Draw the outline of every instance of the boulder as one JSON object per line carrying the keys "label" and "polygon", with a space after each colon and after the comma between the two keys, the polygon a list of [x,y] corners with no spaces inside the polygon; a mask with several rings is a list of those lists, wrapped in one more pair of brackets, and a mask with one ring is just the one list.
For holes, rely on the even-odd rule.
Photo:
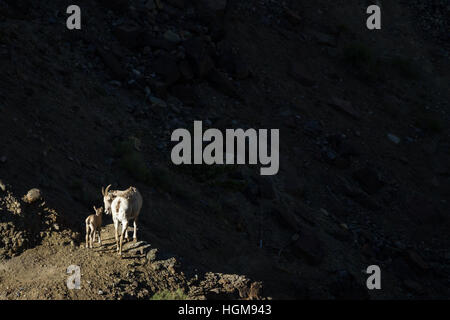
{"label": "boulder", "polygon": [[22,200],[27,203],[32,203],[42,199],[42,195],[40,190],[36,188],[32,188],[34,189],[29,190],[26,195],[23,196]]}

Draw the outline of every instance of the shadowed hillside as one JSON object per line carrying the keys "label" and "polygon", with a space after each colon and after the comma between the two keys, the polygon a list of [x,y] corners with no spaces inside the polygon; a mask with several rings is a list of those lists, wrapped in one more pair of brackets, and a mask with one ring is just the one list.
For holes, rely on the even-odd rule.
{"label": "shadowed hillside", "polygon": [[[449,8],[444,1],[382,2],[383,29],[374,32],[365,28],[367,1],[293,1],[181,0],[116,0],[76,1],[82,10],[82,29],[70,31],[66,27],[68,1],[0,1],[0,298],[75,299],[146,299],[179,289],[189,298],[272,299],[393,299],[448,298],[450,273],[449,228],[450,163],[449,118]],[[191,130],[196,119],[206,128],[275,128],[280,130],[280,170],[276,176],[260,176],[259,166],[172,165],[170,134],[179,127]],[[122,260],[115,254],[111,216],[104,217],[105,246],[90,251],[84,248],[84,219],[103,203],[101,189],[110,183],[115,190],[136,186],[144,198],[136,246],[127,243]],[[70,264],[82,265],[82,290],[73,291],[65,288],[66,270]],[[366,290],[366,267],[376,264],[382,269],[383,290]],[[21,199],[32,187],[40,189],[40,199]]]}

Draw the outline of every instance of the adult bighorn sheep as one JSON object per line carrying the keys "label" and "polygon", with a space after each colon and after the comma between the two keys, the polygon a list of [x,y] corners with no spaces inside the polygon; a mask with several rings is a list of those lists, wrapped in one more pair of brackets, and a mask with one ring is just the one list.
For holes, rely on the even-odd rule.
{"label": "adult bighorn sheep", "polygon": [[95,214],[93,214],[87,217],[85,221],[86,227],[86,248],[92,248],[93,246],[93,241],[95,241],[95,235],[97,232],[100,246],[102,245],[101,240],[101,231],[103,207],[97,208],[94,205]]}
{"label": "adult bighorn sheep", "polygon": [[[109,190],[112,185],[108,185],[104,190],[102,186],[102,192],[104,200],[105,211],[107,215],[112,213],[112,218],[114,223],[116,244],[119,255],[122,255],[122,246],[124,234],[127,241],[128,237],[128,233],[127,230],[129,221],[133,219],[134,228],[133,237],[134,241],[137,241],[137,237],[136,230],[138,217],[142,206],[143,200],[139,191],[134,187],[130,187],[125,190]],[[118,227],[120,221],[122,228],[120,239],[120,244],[119,246],[118,231]]]}

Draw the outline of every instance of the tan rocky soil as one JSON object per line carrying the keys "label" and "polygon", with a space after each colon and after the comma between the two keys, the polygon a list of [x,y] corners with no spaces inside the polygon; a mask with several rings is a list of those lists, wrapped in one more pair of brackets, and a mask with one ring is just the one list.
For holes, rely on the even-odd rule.
{"label": "tan rocky soil", "polygon": [[[158,290],[183,288],[191,298],[247,298],[263,282],[263,296],[277,299],[338,298],[444,298],[450,295],[450,209],[450,140],[448,4],[444,1],[383,1],[383,29],[371,32],[365,28],[366,1],[176,0],[133,0],[79,0],[83,13],[82,31],[66,30],[66,1],[0,0],[0,189],[0,298],[149,298]],[[260,177],[259,166],[174,166],[170,159],[172,130],[192,127],[194,120],[202,120],[205,128],[280,128],[280,171],[275,177]],[[83,249],[84,221],[94,206],[102,206],[101,189],[109,184],[120,190],[136,185],[144,198],[138,236],[158,252],[155,265],[141,257],[119,259],[112,249],[110,217],[105,218],[105,251]],[[383,290],[369,292],[365,287],[367,265],[378,264],[383,271]],[[79,263],[82,273],[82,290],[70,291],[65,287],[67,266]],[[31,188],[39,188],[41,195],[33,192],[24,198]]]}

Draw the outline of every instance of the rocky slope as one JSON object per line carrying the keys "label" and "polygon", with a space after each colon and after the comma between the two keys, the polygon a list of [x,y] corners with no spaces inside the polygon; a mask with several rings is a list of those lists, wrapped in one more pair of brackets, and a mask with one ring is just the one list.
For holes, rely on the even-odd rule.
{"label": "rocky slope", "polygon": [[[82,11],[82,31],[69,31],[65,27],[67,1],[36,2],[24,1],[0,1],[0,176],[5,186],[0,191],[0,293],[2,298],[148,298],[160,290],[181,288],[192,297],[271,298],[442,298],[448,296],[449,260],[448,212],[450,147],[448,127],[449,70],[448,40],[439,29],[448,25],[442,6],[383,3],[383,30],[372,33],[364,28],[366,1],[336,2],[279,1],[150,0],[78,1]],[[216,128],[280,128],[280,173],[273,177],[259,177],[259,167],[174,167],[170,160],[170,134],[176,127],[191,128],[194,120],[202,120],[205,126]],[[110,238],[104,250],[91,251],[83,249],[83,223],[93,205],[102,205],[101,187],[111,183],[115,189],[136,185],[145,199],[138,236],[161,254],[162,272],[155,271],[145,255],[120,259],[112,251],[111,222],[107,217],[105,229]],[[79,262],[91,282],[84,291],[71,291],[64,287],[65,268]],[[365,290],[366,267],[375,263],[382,267],[383,289],[377,292]],[[33,186],[42,190],[43,201],[27,204],[20,198]],[[431,37],[416,16],[438,18]],[[180,268],[171,273],[171,257],[176,257]],[[38,267],[43,269],[38,278],[31,276]],[[19,277],[11,270],[22,269]]]}

